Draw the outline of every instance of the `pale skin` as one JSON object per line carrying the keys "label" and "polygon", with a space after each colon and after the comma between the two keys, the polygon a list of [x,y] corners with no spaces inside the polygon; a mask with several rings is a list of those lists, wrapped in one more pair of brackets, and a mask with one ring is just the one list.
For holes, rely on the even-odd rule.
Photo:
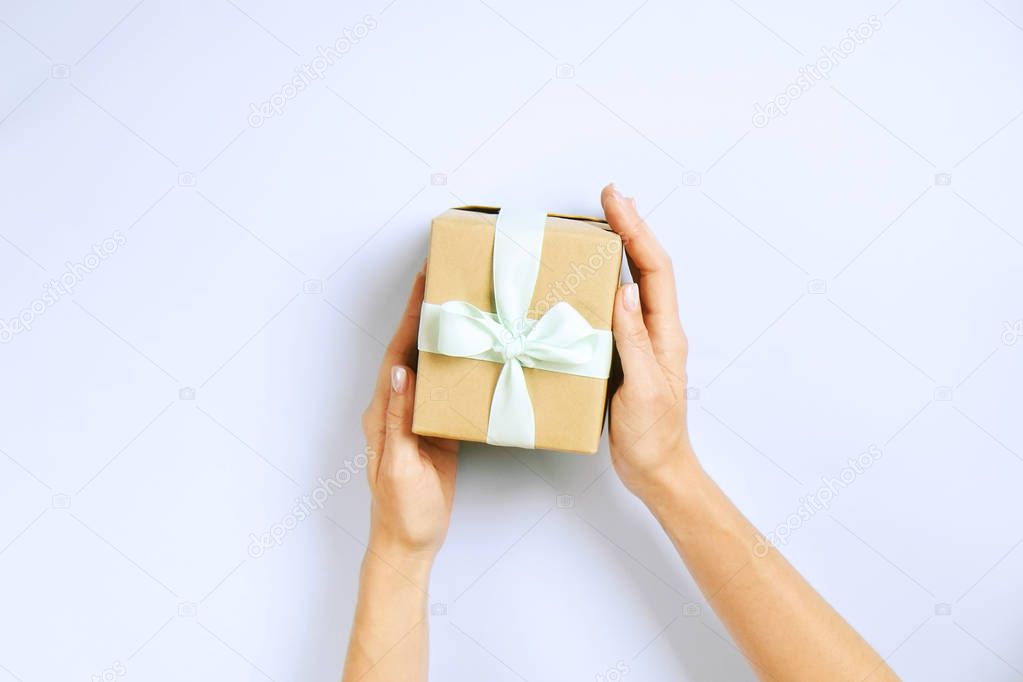
{"label": "pale skin", "polygon": [[[899,680],[882,658],[802,577],[777,550],[770,546],[699,465],[688,435],[686,412],[686,364],[688,345],[680,322],[671,260],[637,210],[635,202],[608,185],[600,197],[610,227],[621,236],[635,281],[621,286],[616,296],[612,328],[623,372],[622,383],[612,389],[609,411],[609,447],[613,466],[624,485],[643,502],[664,529],[693,578],[761,680],[807,681],[830,680],[872,681]],[[385,355],[370,405],[363,417],[363,427],[372,456],[367,471],[373,496],[370,539],[363,563],[357,605],[343,678],[345,682],[384,680],[426,681],[428,660],[427,595],[431,566],[446,534],[453,501],[458,445],[453,441],[415,436],[411,431],[419,307],[423,298],[424,276],[417,275],[404,317]]]}

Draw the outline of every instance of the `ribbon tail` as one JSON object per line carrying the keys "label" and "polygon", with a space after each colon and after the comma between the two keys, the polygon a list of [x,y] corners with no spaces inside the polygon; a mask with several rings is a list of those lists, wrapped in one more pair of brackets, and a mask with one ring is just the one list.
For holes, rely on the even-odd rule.
{"label": "ribbon tail", "polygon": [[530,396],[528,392],[522,367],[516,359],[510,359],[502,368],[493,395],[488,425],[487,442],[494,445],[510,446],[530,449],[534,448],[535,430],[534,413]]}

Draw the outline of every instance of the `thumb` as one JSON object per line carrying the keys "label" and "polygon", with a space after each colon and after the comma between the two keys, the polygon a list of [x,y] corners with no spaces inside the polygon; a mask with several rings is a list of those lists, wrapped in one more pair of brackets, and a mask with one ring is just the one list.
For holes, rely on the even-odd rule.
{"label": "thumb", "polygon": [[664,378],[655,356],[647,329],[645,325],[639,299],[639,286],[634,283],[626,283],[619,288],[616,298],[612,326],[615,343],[620,357],[625,386],[641,388],[648,392],[663,384]]}
{"label": "thumb", "polygon": [[385,420],[385,450],[389,456],[399,458],[418,452],[418,438],[411,432],[415,390],[415,375],[407,366],[396,365],[391,368],[389,397]]}

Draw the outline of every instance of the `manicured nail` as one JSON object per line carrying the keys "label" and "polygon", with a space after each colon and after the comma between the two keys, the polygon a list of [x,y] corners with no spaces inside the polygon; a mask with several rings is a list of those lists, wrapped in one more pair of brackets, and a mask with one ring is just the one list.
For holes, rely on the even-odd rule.
{"label": "manicured nail", "polygon": [[620,191],[615,183],[611,183],[610,187],[612,191],[612,194],[615,199],[620,202],[624,200],[624,195]]}
{"label": "manicured nail", "polygon": [[628,283],[623,286],[623,304],[626,311],[633,312],[639,308],[639,294],[638,285],[634,283]]}
{"label": "manicured nail", "polygon": [[399,394],[405,390],[407,383],[407,372],[405,368],[400,366],[393,366],[391,372],[391,379],[392,389]]}

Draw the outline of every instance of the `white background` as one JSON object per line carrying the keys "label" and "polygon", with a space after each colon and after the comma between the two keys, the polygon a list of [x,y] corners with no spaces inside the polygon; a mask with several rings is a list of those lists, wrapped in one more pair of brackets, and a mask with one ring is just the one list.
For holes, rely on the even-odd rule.
{"label": "white background", "polygon": [[[882,455],[823,510],[799,522],[782,550],[906,680],[1023,680],[1023,421],[1023,209],[1019,200],[1023,146],[1023,4],[1015,0],[677,3],[661,0],[598,3],[386,0],[355,3],[168,0],[33,3],[0,1],[0,316],[7,324],[0,362],[0,680],[332,680],[341,670],[367,526],[369,496],[361,473],[258,558],[249,555],[250,534],[265,533],[364,448],[358,422],[383,350],[425,251],[429,219],[450,205],[538,198],[561,212],[596,213],[600,186],[611,179],[635,196],[675,259],[684,323],[691,338],[691,430],[704,465],[761,530],[773,530],[855,456],[877,445]],[[451,532],[433,573],[431,629],[434,680],[592,680],[619,664],[629,680],[744,680],[753,676],[650,517],[610,472],[606,448],[593,458],[468,446],[463,451]],[[764,128],[752,125],[751,115],[873,13],[882,26]],[[259,128],[250,125],[250,106],[271,99],[316,53],[370,16],[374,29]],[[116,232],[126,241],[56,300],[41,301],[42,290]],[[29,331],[10,331],[10,321],[37,302]]]}

